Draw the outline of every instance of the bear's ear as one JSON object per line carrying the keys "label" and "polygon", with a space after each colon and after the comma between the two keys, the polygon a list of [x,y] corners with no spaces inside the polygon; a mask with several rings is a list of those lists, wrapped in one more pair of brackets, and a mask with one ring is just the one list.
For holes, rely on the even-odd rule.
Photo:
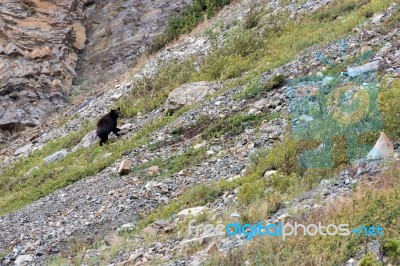
{"label": "bear's ear", "polygon": [[120,111],[120,107],[118,107],[117,110]]}

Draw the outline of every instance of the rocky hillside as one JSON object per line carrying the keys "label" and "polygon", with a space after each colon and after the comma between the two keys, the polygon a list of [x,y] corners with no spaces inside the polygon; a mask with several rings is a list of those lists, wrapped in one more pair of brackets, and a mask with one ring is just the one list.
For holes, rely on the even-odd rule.
{"label": "rocky hillside", "polygon": [[[81,25],[88,39],[81,48],[64,43],[81,60],[72,67],[83,77],[94,80],[90,90],[83,93],[82,85],[75,86],[76,98],[70,100],[70,105],[0,150],[0,252],[2,265],[326,265],[397,265],[400,260],[398,224],[400,128],[398,124],[400,108],[400,73],[399,12],[398,1],[347,1],[335,0],[281,1],[242,1],[233,2],[223,8],[218,0],[216,6],[202,6],[203,1],[164,3],[118,1],[114,4],[90,1],[72,6]],[[190,234],[187,229],[192,218],[199,224],[255,223],[259,222],[348,223],[352,227],[379,225],[385,229],[383,237],[359,236],[299,236],[284,240],[272,237],[259,237],[247,242],[246,235]],[[119,121],[122,137],[112,136],[107,145],[99,147],[94,131],[96,120],[115,106],[121,107],[124,115]],[[151,55],[137,61],[145,46],[167,40],[165,33],[191,23],[198,9],[202,12],[198,27]],[[181,16],[160,27],[170,13],[178,12],[183,4],[190,6]],[[0,56],[14,60],[31,60],[21,54],[6,54]],[[2,15],[17,19],[2,9],[16,6],[8,2],[0,8]],[[45,2],[39,1],[26,10],[38,10]],[[125,31],[124,24],[138,26],[138,31]],[[57,12],[68,8],[57,2]],[[21,51],[30,50],[15,41]],[[104,78],[109,84],[96,83]],[[28,75],[29,79],[37,79],[38,75]],[[25,8],[28,4],[24,1],[19,4]]]}
{"label": "rocky hillside", "polygon": [[0,112],[0,142],[5,143],[7,132],[20,130],[26,127],[33,127],[40,124],[41,118],[52,110],[59,108],[66,101],[69,89],[76,74],[75,70],[77,59],[77,53],[84,48],[86,39],[85,30],[81,23],[83,16],[83,3],[79,1],[58,1],[57,3],[38,1],[6,1],[0,5],[0,27],[1,31],[0,40],[1,72],[0,95],[1,99]]}
{"label": "rocky hillside", "polygon": [[78,63],[77,72],[78,77],[81,81],[90,80],[96,83],[98,80],[107,81],[133,67],[137,64],[138,58],[148,50],[152,42],[156,37],[161,35],[165,29],[169,16],[178,14],[183,7],[192,2],[191,0],[173,1],[115,1],[107,3],[103,1],[88,1],[84,8],[85,19],[83,23],[87,34],[87,44],[81,55]]}
{"label": "rocky hillside", "polygon": [[1,99],[0,112],[0,144],[8,143],[12,139],[19,138],[18,132],[27,128],[41,125],[45,118],[66,105],[73,80],[77,83],[85,82],[86,86],[98,81],[108,81],[132,67],[147,49],[154,39],[162,33],[167,25],[168,17],[179,12],[189,1],[126,1],[126,0],[109,3],[102,1],[80,1],[76,0],[56,1],[22,1],[17,0],[3,2],[0,7],[0,54],[1,58],[0,95]]}

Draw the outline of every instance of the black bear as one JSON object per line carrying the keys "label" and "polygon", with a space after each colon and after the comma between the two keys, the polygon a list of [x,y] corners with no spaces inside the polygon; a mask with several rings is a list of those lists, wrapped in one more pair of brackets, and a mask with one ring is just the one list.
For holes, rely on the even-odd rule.
{"label": "black bear", "polygon": [[121,115],[120,108],[116,109],[116,110],[112,109],[109,113],[105,115],[98,121],[97,126],[96,134],[100,139],[100,146],[101,146],[108,140],[108,136],[110,132],[112,132],[117,136],[119,136],[118,132],[122,130],[118,128],[117,127],[117,120]]}

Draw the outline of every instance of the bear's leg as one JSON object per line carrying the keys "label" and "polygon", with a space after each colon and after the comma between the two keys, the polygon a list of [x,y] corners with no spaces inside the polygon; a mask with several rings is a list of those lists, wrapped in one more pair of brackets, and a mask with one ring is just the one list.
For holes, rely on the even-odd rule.
{"label": "bear's leg", "polygon": [[102,137],[101,135],[100,142],[100,146],[102,146],[104,142],[105,143],[108,139],[108,135],[103,135]]}
{"label": "bear's leg", "polygon": [[111,131],[117,136],[119,136],[119,133],[118,132],[122,130],[116,127]]}

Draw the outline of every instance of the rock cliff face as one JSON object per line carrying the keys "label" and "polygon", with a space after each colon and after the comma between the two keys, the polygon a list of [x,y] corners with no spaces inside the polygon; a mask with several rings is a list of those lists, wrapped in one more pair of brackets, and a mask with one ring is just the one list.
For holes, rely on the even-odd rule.
{"label": "rock cliff face", "polygon": [[0,139],[4,139],[4,130],[5,131],[21,130],[25,127],[31,127],[39,124],[43,116],[60,106],[65,102],[68,91],[73,79],[76,75],[75,68],[79,51],[84,48],[85,38],[85,30],[81,23],[83,16],[83,1],[75,0],[42,1],[38,0],[7,0],[0,3],[0,129],[3,133],[0,133]]}
{"label": "rock cliff face", "polygon": [[124,72],[128,67],[135,63],[138,57],[157,35],[161,34],[165,28],[169,15],[178,13],[190,0],[171,1],[161,0],[154,1],[134,0],[102,1],[98,0],[55,0],[51,1],[31,0],[7,0],[0,3],[0,143],[7,142],[7,137],[14,132],[39,125],[43,117],[65,104],[70,86],[76,77],[98,81],[101,76],[102,82]]}
{"label": "rock cliff face", "polygon": [[138,57],[142,54],[155,38],[163,32],[167,24],[168,17],[176,14],[187,4],[192,2],[192,0],[178,0],[174,1],[160,0],[153,1],[143,0],[120,0],[112,1],[90,0],[85,6],[84,12],[87,18],[85,20],[84,25],[87,31],[87,43],[78,62],[78,67],[77,72],[80,79],[87,79],[97,81],[104,81],[124,72],[129,67],[137,62]]}

